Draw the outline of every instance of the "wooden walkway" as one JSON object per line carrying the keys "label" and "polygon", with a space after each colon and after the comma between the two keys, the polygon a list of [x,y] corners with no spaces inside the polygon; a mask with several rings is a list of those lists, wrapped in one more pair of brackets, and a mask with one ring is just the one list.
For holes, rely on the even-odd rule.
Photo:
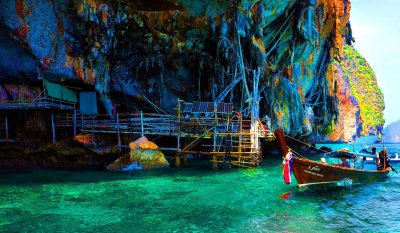
{"label": "wooden walkway", "polygon": [[[55,116],[55,125],[59,128],[74,128],[74,132],[97,134],[113,134],[118,136],[117,148],[122,148],[120,137],[124,134],[135,135],[136,137],[149,135],[162,136],[171,136],[177,138],[177,146],[172,148],[160,148],[164,151],[176,151],[175,160],[183,157],[188,153],[201,153],[193,150],[194,147],[201,148],[202,153],[205,152],[213,157],[211,161],[216,167],[219,164],[224,166],[253,167],[258,166],[262,159],[259,139],[268,136],[263,128],[261,124],[256,124],[256,129],[252,129],[250,120],[237,119],[231,119],[231,114],[223,114],[197,117],[189,116],[176,116],[160,114],[147,113],[125,114],[117,114],[111,118],[107,115],[82,115],[75,110],[74,114],[68,113],[60,113]],[[184,144],[182,138],[185,138],[186,144]]]}
{"label": "wooden walkway", "polygon": [[[223,103],[203,102],[184,103],[183,101],[178,101],[177,114],[173,115],[149,113],[122,114],[118,112],[115,116],[103,115],[81,115],[74,104],[45,97],[41,97],[31,102],[0,102],[0,109],[40,109],[63,110],[68,111],[51,111],[51,120],[53,143],[56,143],[56,131],[61,128],[68,129],[73,128],[74,136],[79,132],[85,134],[92,134],[92,141],[95,134],[112,134],[117,135],[116,145],[119,150],[124,147],[121,141],[121,135],[132,135],[136,137],[153,135],[158,136],[167,136],[176,137],[177,145],[173,147],[160,149],[174,152],[175,164],[180,164],[180,158],[186,159],[186,154],[192,153],[205,154],[212,156],[213,167],[221,166],[253,167],[258,166],[262,159],[261,152],[260,139],[265,137],[270,138],[275,137],[268,131],[264,130],[263,126],[258,119],[243,119],[240,114],[233,112],[232,104]],[[6,114],[5,118],[6,138],[8,141],[8,119]]]}

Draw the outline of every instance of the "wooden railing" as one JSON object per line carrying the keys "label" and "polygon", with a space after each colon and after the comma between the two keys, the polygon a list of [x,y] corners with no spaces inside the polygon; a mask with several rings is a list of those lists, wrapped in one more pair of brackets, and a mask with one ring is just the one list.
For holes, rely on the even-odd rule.
{"label": "wooden railing", "polygon": [[182,117],[179,122],[177,117],[169,115],[147,113],[125,114],[118,114],[112,117],[105,115],[83,115],[76,112],[75,121],[74,123],[74,113],[61,113],[56,115],[56,127],[74,127],[79,131],[86,133],[92,132],[97,133],[125,133],[141,135],[179,136],[178,134],[183,137],[197,137],[209,131],[209,128],[216,127],[216,131],[210,131],[208,135],[216,134],[221,135],[235,133],[238,135],[242,133],[247,135],[250,129],[250,121],[246,120],[242,122],[242,131],[240,129],[238,120],[232,120],[228,123],[224,118],[219,118],[216,125],[216,118],[186,118]]}
{"label": "wooden railing", "polygon": [[19,101],[6,101],[0,102],[0,109],[40,109],[53,108],[71,110],[75,110],[76,108],[76,104],[74,103],[69,102],[56,99],[48,97],[40,96],[39,97],[33,100]]}

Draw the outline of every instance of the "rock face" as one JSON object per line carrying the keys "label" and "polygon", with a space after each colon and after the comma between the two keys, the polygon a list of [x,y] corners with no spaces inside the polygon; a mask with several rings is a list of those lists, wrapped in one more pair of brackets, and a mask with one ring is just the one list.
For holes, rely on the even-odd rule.
{"label": "rock face", "polygon": [[338,114],[332,119],[331,132],[328,138],[333,141],[348,141],[354,139],[359,136],[375,135],[382,130],[382,126],[384,122],[383,116],[384,104],[383,94],[377,84],[375,73],[364,58],[351,46],[344,46],[344,58],[339,62],[334,60],[329,64],[328,73],[328,79],[335,80],[334,85],[331,89],[335,98],[339,102],[338,109]]}
{"label": "rock face", "polygon": [[92,140],[92,135],[90,134],[79,134],[75,136],[74,140],[79,142],[84,145],[87,149],[92,151],[97,154],[102,155],[116,154],[117,152],[117,147],[113,144],[115,144],[115,138],[111,137],[113,136],[103,135],[98,135],[100,134],[93,135],[93,143]]}
{"label": "rock face", "polygon": [[0,143],[0,169],[41,168],[61,168],[90,169],[104,169],[106,165],[113,161],[116,157],[112,155],[106,156],[101,156],[86,149],[84,146],[77,142],[71,141],[61,141],[54,145],[46,145],[42,142],[30,142],[25,141],[24,143],[20,143],[4,142]]}
{"label": "rock face", "polygon": [[148,141],[147,137],[142,137],[137,140],[133,142],[129,145],[131,149],[130,153],[127,154],[120,157],[106,168],[111,171],[116,171],[137,170],[139,169],[138,165],[140,165],[140,169],[144,169],[159,168],[169,167],[169,163],[165,158],[162,152],[158,150],[158,146],[152,142]]}
{"label": "rock face", "polygon": [[[244,0],[240,1],[194,0],[140,0],[136,1],[68,0],[5,0],[0,2],[0,79],[2,83],[13,83],[20,84],[22,80],[34,81],[42,77],[72,85],[89,85],[100,94],[105,111],[111,115],[112,99],[123,96],[125,102],[141,103],[148,99],[167,111],[172,112],[179,98],[190,102],[195,100],[212,101],[222,93],[227,85],[238,76],[246,76],[247,84],[251,87],[254,70],[260,70],[261,81],[260,86],[262,98],[260,102],[261,117],[268,116],[274,128],[282,128],[292,135],[308,135],[315,131],[327,133],[332,140],[345,139],[379,130],[374,123],[367,119],[374,106],[382,107],[381,102],[365,102],[355,89],[359,86],[350,86],[353,95],[335,93],[345,81],[340,81],[339,69],[334,68],[335,61],[343,63],[352,62],[343,52],[346,44],[351,44],[353,39],[349,20],[351,4],[349,0]],[[247,114],[245,105],[240,104],[248,99],[242,82],[222,101],[233,102],[236,110]],[[14,99],[9,93],[0,90],[0,99]],[[375,89],[375,94],[381,96],[379,89]],[[135,110],[126,105],[128,111]],[[357,111],[356,102],[361,107]]]}

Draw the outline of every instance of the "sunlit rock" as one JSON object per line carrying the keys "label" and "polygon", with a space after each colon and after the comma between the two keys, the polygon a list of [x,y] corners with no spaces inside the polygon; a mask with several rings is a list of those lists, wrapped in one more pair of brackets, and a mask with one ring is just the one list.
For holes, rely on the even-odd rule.
{"label": "sunlit rock", "polygon": [[163,153],[158,150],[158,146],[154,143],[149,141],[146,137],[142,137],[137,140],[129,144],[131,149],[130,153],[124,155],[119,158],[107,167],[108,170],[113,171],[141,170],[141,168],[145,169],[169,167],[169,163],[165,158]]}

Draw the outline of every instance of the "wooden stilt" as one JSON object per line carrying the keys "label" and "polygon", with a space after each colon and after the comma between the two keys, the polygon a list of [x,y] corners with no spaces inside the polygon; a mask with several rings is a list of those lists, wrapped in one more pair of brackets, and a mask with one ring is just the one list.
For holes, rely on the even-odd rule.
{"label": "wooden stilt", "polygon": [[217,109],[217,105],[218,104],[214,103],[214,127],[215,125],[214,129],[213,142],[213,151],[216,152],[217,148],[216,150],[217,140],[217,128],[218,122]]}
{"label": "wooden stilt", "polygon": [[117,147],[118,155],[121,151],[121,145],[120,130],[119,115],[119,113],[116,114],[117,128],[117,143],[118,143]]}
{"label": "wooden stilt", "polygon": [[218,156],[217,155],[213,155],[212,158],[211,163],[212,161],[212,169],[218,169]]}
{"label": "wooden stilt", "polygon": [[52,132],[52,143],[55,144],[56,144],[56,139],[55,124],[54,117],[54,113],[52,110],[51,116]]}
{"label": "wooden stilt", "polygon": [[92,133],[91,142],[94,143],[94,136],[95,122],[95,117],[93,114],[92,121]]}
{"label": "wooden stilt", "polygon": [[6,135],[6,139],[9,139],[8,124],[8,117],[6,113],[5,120],[5,125]]}
{"label": "wooden stilt", "polygon": [[188,165],[188,161],[187,154],[183,154],[183,162],[185,167],[189,166]]}
{"label": "wooden stilt", "polygon": [[76,119],[77,115],[76,110],[74,110],[73,121],[73,125],[74,137],[76,137],[77,131],[76,123]]}
{"label": "wooden stilt", "polygon": [[250,103],[251,117],[251,128],[250,132],[251,136],[251,151],[254,155],[253,159],[252,157],[252,162],[254,166],[255,166],[259,165],[260,159],[260,155],[259,136],[260,132],[259,131],[260,126],[259,123],[259,104],[260,98],[258,90],[259,79],[260,75],[260,70],[258,67],[257,71],[253,70],[253,89],[252,98]]}
{"label": "wooden stilt", "polygon": [[175,157],[175,167],[180,167],[180,154],[178,153]]}
{"label": "wooden stilt", "polygon": [[144,135],[144,130],[143,119],[143,115],[142,111],[140,111],[140,115],[141,129],[141,137],[145,136]]}
{"label": "wooden stilt", "polygon": [[181,135],[181,103],[179,97],[178,99],[177,113],[178,125],[177,143],[177,155],[175,157],[175,167],[180,167],[180,155],[181,147],[180,143]]}

